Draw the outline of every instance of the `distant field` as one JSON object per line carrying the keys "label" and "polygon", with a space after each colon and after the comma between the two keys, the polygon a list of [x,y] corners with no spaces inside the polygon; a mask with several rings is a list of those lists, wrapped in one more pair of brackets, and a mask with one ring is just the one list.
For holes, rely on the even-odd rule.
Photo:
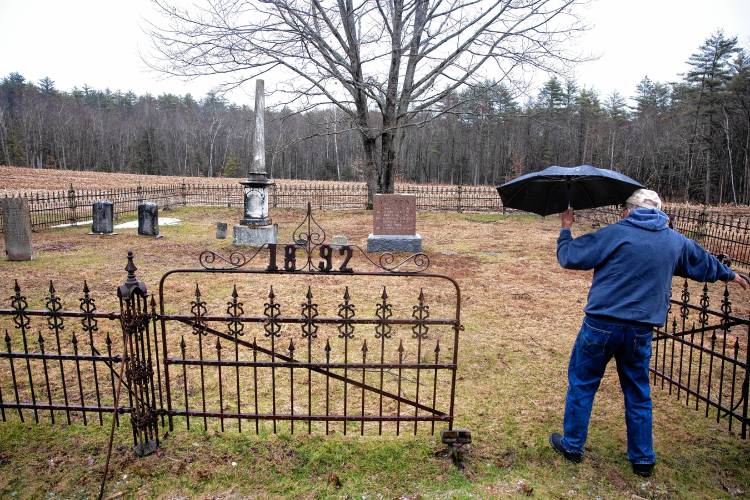
{"label": "distant field", "polygon": [[[74,189],[99,189],[133,187],[139,184],[143,186],[158,186],[179,184],[183,182],[216,185],[239,183],[240,178],[220,177],[211,178],[203,177],[167,176],[68,170],[46,169],[38,169],[22,167],[0,166],[0,177],[2,181],[0,188],[0,195],[20,193],[57,191],[67,189],[72,185]],[[278,184],[305,184],[313,181],[301,180],[275,179]],[[364,183],[353,182],[319,181],[313,182],[328,185],[340,184],[349,185],[359,185]]]}

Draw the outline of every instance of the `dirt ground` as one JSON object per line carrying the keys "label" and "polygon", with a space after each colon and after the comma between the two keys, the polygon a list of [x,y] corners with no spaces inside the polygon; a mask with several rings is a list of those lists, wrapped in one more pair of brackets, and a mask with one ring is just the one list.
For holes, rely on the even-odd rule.
{"label": "dirt ground", "polygon": [[[481,498],[518,495],[557,498],[711,498],[747,495],[750,478],[750,443],[728,433],[727,426],[682,405],[666,391],[654,389],[654,430],[658,464],[655,476],[647,481],[632,474],[625,456],[625,429],[622,398],[614,366],[609,367],[595,402],[585,460],[580,466],[567,463],[549,449],[548,433],[561,430],[568,357],[581,320],[591,273],[562,270],[555,261],[555,243],[560,222],[553,217],[418,213],[418,224],[433,271],[456,278],[464,296],[455,415],[457,427],[471,429],[475,438],[464,471],[457,471],[442,455],[438,438],[420,434],[416,437],[269,436],[180,429],[167,436],[158,455],[136,460],[128,450],[128,428],[118,430],[110,494],[175,498],[190,496],[219,498],[283,496],[361,498]],[[167,269],[195,266],[201,250],[231,251],[228,241],[214,240],[214,222],[237,220],[237,210],[189,208],[163,214],[184,220],[180,225],[162,227],[162,239],[139,238],[132,229],[110,237],[87,236],[88,228],[71,228],[34,233],[35,260],[24,263],[0,262],[0,307],[7,308],[16,278],[33,306],[41,306],[50,279],[65,303],[76,307],[85,278],[97,298],[100,311],[115,308],[112,291],[123,281],[126,251],[134,251],[140,279],[153,288]],[[0,495],[81,497],[92,495],[98,486],[107,429],[94,424],[87,427],[10,422],[0,425]],[[327,211],[314,214],[329,236],[344,233],[353,244],[365,246],[373,215],[363,211]],[[305,216],[300,210],[278,210],[270,214],[280,226],[280,241],[288,241],[297,222]],[[734,315],[747,316],[750,310],[749,296],[732,289]],[[724,286],[711,285],[712,304],[717,304]],[[447,298],[436,296],[435,308],[446,307]],[[228,283],[221,281],[204,285],[212,291]],[[580,223],[573,233],[592,229]],[[357,268],[367,265],[363,260],[352,261]],[[362,291],[381,286],[362,284]],[[693,284],[690,289],[697,294],[701,285]],[[258,282],[263,289],[272,283]]]}

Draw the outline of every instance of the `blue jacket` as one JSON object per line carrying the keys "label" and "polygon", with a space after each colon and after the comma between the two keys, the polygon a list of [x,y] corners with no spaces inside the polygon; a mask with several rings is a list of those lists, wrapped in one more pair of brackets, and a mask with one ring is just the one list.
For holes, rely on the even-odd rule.
{"label": "blue jacket", "polygon": [[632,211],[628,217],[594,232],[573,239],[569,228],[561,229],[557,245],[557,258],[562,267],[568,269],[587,270],[594,269],[593,279],[584,313],[630,322],[658,325],[664,324],[668,307],[673,275],[694,279],[701,282],[728,281],[734,279],[735,273],[696,243],[668,227],[668,216],[659,210],[640,208]]}

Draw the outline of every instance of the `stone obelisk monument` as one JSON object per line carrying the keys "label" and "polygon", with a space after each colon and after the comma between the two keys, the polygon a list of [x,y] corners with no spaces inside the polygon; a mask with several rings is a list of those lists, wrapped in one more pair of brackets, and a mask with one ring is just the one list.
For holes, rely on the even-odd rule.
{"label": "stone obelisk monument", "polygon": [[277,242],[278,225],[272,224],[269,214],[269,186],[275,184],[266,172],[265,149],[265,114],[264,81],[259,79],[256,83],[255,110],[255,130],[253,148],[253,160],[247,175],[247,180],[240,182],[244,187],[244,213],[239,225],[234,226],[233,239],[234,245],[257,246]]}

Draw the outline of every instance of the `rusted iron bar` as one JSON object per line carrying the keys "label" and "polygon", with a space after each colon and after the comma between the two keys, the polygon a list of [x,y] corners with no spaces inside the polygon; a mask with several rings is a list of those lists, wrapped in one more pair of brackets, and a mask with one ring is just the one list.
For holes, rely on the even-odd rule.
{"label": "rusted iron bar", "polygon": [[[53,315],[55,316],[65,318],[67,317],[72,318],[100,318],[114,321],[120,319],[120,313],[110,312],[95,312],[89,313],[80,311],[64,310],[60,310]],[[25,310],[24,313],[29,316],[51,316],[50,310]],[[0,308],[0,316],[5,315],[12,316],[17,314],[17,310]]]}
{"label": "rusted iron bar", "polygon": [[[414,325],[416,321],[412,318],[394,318],[384,319],[359,317],[346,320],[350,325]],[[236,321],[240,323],[267,323],[270,319],[266,316],[244,316],[236,319],[231,316],[204,315],[201,319],[205,322],[220,322],[225,323],[229,321]],[[278,316],[273,320],[277,323],[296,324],[305,324],[308,320],[303,316]],[[421,324],[428,325],[436,325],[455,326],[457,320],[445,318],[431,318],[420,321]],[[159,315],[159,319],[181,321],[192,320],[196,317],[192,315],[165,314]],[[339,317],[315,317],[315,324],[341,324],[343,320]]]}
{"label": "rusted iron bar", "polygon": [[37,359],[75,361],[110,362],[121,362],[122,358],[118,355],[112,356],[101,355],[69,354],[37,353],[7,352],[0,352],[0,358],[30,359]]}
{"label": "rusted iron bar", "polygon": [[327,420],[332,421],[377,422],[419,421],[426,422],[436,421],[439,422],[448,422],[451,418],[447,415],[436,415],[432,416],[424,415],[415,416],[375,415],[349,415],[345,416],[336,414],[287,414],[266,414],[227,412],[203,412],[199,410],[184,410],[176,409],[172,411],[174,416],[185,416],[218,418],[223,417],[229,419],[233,419],[240,418],[246,420],[272,420],[305,421],[310,420],[323,422]]}
{"label": "rusted iron bar", "polygon": [[211,366],[248,367],[262,368],[279,367],[289,368],[291,364],[294,369],[310,369],[314,368],[329,369],[375,369],[379,370],[381,367],[385,369],[411,369],[428,370],[432,369],[439,370],[443,369],[448,370],[456,368],[455,365],[448,363],[381,363],[377,362],[365,363],[349,362],[351,363],[335,362],[307,362],[297,359],[286,361],[279,361],[275,362],[267,361],[249,361],[243,360],[235,361],[223,359],[219,360],[211,360],[168,358],[168,364],[173,365]]}

